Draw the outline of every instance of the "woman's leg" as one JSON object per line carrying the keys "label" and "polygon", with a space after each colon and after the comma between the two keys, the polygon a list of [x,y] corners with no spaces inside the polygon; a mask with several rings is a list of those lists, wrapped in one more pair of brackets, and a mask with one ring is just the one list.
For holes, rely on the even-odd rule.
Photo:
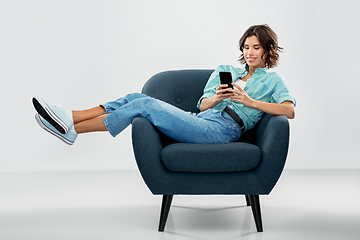
{"label": "woman's leg", "polygon": [[107,131],[106,127],[103,121],[105,110],[102,106],[98,106],[93,108],[85,110],[76,111],[72,111],[75,132],[79,134],[84,133],[98,131]]}
{"label": "woman's leg", "polygon": [[93,118],[83,121],[75,123],[74,126],[75,132],[79,134],[83,133],[99,131],[107,131],[107,129],[104,123],[103,119],[107,114],[103,114],[100,116],[96,116],[98,117]]}
{"label": "woman's leg", "polygon": [[103,107],[99,106],[90,109],[77,111],[73,110],[72,112],[73,116],[73,120],[74,124],[79,123],[83,121],[96,118],[104,114],[105,113],[105,109]]}
{"label": "woman's leg", "polygon": [[117,100],[106,104],[107,107],[100,106],[85,110],[76,111],[72,111],[73,117],[74,127],[75,131],[79,134],[83,133],[99,131],[108,131],[104,122],[103,118],[108,115],[112,112],[126,104],[134,100],[141,98],[147,98],[147,96],[143,94],[137,93],[132,93],[134,94],[129,94],[124,97],[120,98]]}
{"label": "woman's leg", "polygon": [[[180,142],[199,143],[222,143],[236,140],[240,135],[239,125],[230,117],[220,113],[214,114],[212,110],[198,115],[186,112],[174,106],[159,100],[147,96],[127,101],[125,101],[133,96],[127,96],[114,102],[110,102],[103,105],[107,112],[112,111],[110,114],[103,118],[106,128],[109,132],[114,137],[125,129],[132,121],[135,117],[142,117],[146,118],[162,132],[168,136]],[[115,109],[112,107],[117,105]]]}
{"label": "woman's leg", "polygon": [[165,134],[174,139],[181,142],[208,143],[218,143],[225,142],[235,137],[239,137],[239,132],[237,123],[229,116],[227,120],[221,113],[214,115],[212,111],[209,111],[205,114],[195,115],[184,111],[176,107],[161,101],[142,94],[130,94],[113,102],[109,102],[101,106],[81,111],[71,111],[73,120],[68,128],[74,127],[75,132],[71,130],[65,134],[60,133],[48,122],[37,114],[37,121],[44,129],[72,145],[78,135],[74,132],[83,133],[97,131],[107,131],[114,137],[126,128],[135,117],[145,117],[161,131]]}

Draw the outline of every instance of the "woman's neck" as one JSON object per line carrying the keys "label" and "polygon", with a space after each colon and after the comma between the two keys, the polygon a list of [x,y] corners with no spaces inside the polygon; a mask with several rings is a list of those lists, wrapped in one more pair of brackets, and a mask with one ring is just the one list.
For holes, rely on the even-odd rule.
{"label": "woman's neck", "polygon": [[253,76],[251,75],[255,72],[256,68],[253,68],[249,67],[248,71],[248,75],[251,76]]}
{"label": "woman's neck", "polygon": [[265,66],[251,67],[249,66],[248,72],[248,76],[249,74],[250,76],[255,72],[257,68],[264,68]]}

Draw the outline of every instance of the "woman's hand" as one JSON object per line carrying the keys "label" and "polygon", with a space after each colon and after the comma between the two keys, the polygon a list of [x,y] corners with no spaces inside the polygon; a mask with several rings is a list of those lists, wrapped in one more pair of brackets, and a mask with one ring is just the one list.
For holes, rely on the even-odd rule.
{"label": "woman's hand", "polygon": [[[201,102],[200,107],[200,111],[204,111],[210,108],[212,108],[222,101],[235,95],[235,93],[233,93],[231,88],[227,88],[228,85],[226,84],[221,84],[223,85],[218,85],[220,86],[216,88],[216,93],[212,96],[208,98],[204,98]],[[229,91],[229,93],[223,93],[226,92]]]}
{"label": "woman's hand", "polygon": [[220,84],[216,90],[215,98],[217,103],[218,103],[228,98],[235,96],[235,93],[232,92],[233,89],[230,88],[229,89],[227,84]]}
{"label": "woman's hand", "polygon": [[253,107],[254,100],[250,97],[249,96],[241,87],[234,83],[231,84],[239,90],[233,89],[230,90],[234,93],[233,94],[230,99],[233,101],[239,102],[248,107]]}

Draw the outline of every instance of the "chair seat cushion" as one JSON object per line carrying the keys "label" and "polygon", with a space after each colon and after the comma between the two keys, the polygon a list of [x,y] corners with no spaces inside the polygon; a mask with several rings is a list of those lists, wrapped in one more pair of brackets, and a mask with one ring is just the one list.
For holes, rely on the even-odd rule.
{"label": "chair seat cushion", "polygon": [[234,142],[227,144],[201,144],[179,143],[170,144],[163,149],[161,153],[161,158],[163,163],[168,170],[178,172],[214,173],[219,172],[235,172],[246,171],[254,168],[259,164],[261,157],[261,151],[259,147],[248,143],[240,142]]}

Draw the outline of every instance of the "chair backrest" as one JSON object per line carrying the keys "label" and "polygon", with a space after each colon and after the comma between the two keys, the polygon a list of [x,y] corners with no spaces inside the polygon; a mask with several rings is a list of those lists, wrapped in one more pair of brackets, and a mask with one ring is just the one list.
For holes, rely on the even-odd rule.
{"label": "chair backrest", "polygon": [[186,111],[199,112],[196,106],[199,99],[203,95],[203,90],[211,74],[215,70],[176,70],[172,71],[167,71],[159,73],[153,76],[147,81],[141,92],[147,95],[164,101],[180,108]]}

